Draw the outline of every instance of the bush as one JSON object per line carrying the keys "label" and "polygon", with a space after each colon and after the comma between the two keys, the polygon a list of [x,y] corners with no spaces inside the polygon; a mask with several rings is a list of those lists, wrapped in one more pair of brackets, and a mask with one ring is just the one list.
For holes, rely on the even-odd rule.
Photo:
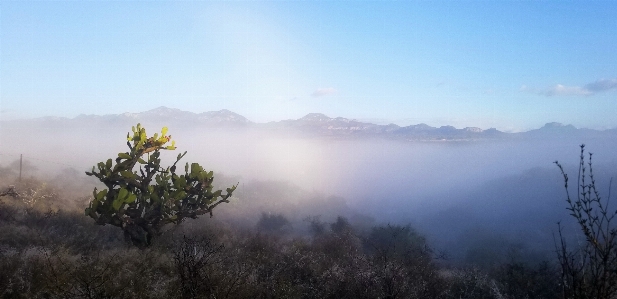
{"label": "bush", "polygon": [[283,232],[291,229],[291,225],[289,221],[283,214],[279,213],[272,214],[268,213],[262,213],[262,214],[257,224],[257,228],[266,232]]}
{"label": "bush", "polygon": [[592,152],[585,159],[585,146],[581,145],[576,197],[571,196],[568,189],[569,177],[557,160],[555,164],[559,167],[564,179],[568,206],[567,208],[575,219],[585,238],[584,244],[579,248],[572,249],[568,247],[562,232],[562,228],[559,224],[559,243],[555,242],[559,261],[561,267],[564,298],[614,298],[617,294],[617,228],[614,221],[617,213],[609,209],[610,191],[609,186],[609,194],[606,198],[602,198],[597,188],[592,165]]}
{"label": "bush", "polygon": [[[185,164],[185,174],[176,175],[176,165],[186,153],[179,154],[171,167],[161,168],[160,150],[175,150],[175,142],[166,147],[172,136],[166,136],[167,128],[163,127],[160,138],[157,133],[148,138],[145,129],[138,124],[132,128],[133,135],[127,134],[129,152],[119,153],[114,165],[112,159],[97,164],[98,171],[94,168],[85,174],[98,178],[107,187],[101,191],[93,190],[93,198],[85,213],[101,225],[109,224],[122,228],[126,239],[139,248],[144,248],[151,245],[152,238],[161,234],[162,227],[171,223],[177,224],[188,218],[196,218],[200,215],[212,213],[213,209],[221,203],[227,203],[237,185],[226,189],[226,195],[221,190],[213,191],[213,171],[207,172],[197,163]],[[138,171],[134,169],[137,164],[141,165]],[[147,161],[142,157],[147,154]]]}

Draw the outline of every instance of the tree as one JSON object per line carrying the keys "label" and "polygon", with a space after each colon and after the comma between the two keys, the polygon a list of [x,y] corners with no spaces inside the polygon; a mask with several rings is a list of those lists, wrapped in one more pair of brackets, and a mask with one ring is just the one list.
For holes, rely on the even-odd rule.
{"label": "tree", "polygon": [[[161,150],[176,150],[175,141],[168,145],[172,137],[166,135],[168,130],[165,126],[160,133],[148,138],[144,128],[138,123],[127,136],[128,152],[119,153],[114,165],[112,158],[98,164],[87,175],[96,177],[107,187],[99,192],[96,187],[93,192],[93,198],[84,213],[93,218],[97,224],[104,225],[109,224],[122,228],[126,239],[139,248],[144,248],[150,245],[153,237],[160,235],[164,226],[171,223],[178,224],[188,217],[194,219],[203,214],[212,214],[213,209],[221,203],[227,203],[237,185],[227,188],[225,195],[221,190],[213,191],[213,172],[204,170],[198,163],[185,164],[185,174],[178,175],[176,172],[177,164],[187,152],[179,154],[171,167],[164,168],[160,166],[160,158]],[[138,171],[133,169],[140,163]]]}
{"label": "tree", "polygon": [[267,213],[263,212],[257,224],[258,229],[273,233],[276,232],[280,233],[291,229],[291,225],[288,219],[281,213]]}
{"label": "tree", "polygon": [[599,299],[614,298],[617,294],[617,227],[615,223],[617,211],[609,210],[610,190],[607,198],[603,199],[597,189],[592,166],[592,153],[589,153],[589,159],[585,159],[584,145],[581,145],[579,168],[577,183],[577,196],[572,198],[568,190],[568,176],[558,161],[554,161],[561,171],[564,179],[568,205],[567,209],[576,220],[586,240],[579,249],[572,250],[567,247],[566,240],[562,233],[562,228],[559,224],[559,242],[556,246],[558,257],[562,272],[562,284],[564,298],[595,298]]}
{"label": "tree", "polygon": [[425,237],[410,226],[391,225],[374,227],[364,241],[366,250],[370,256],[369,261],[374,272],[376,284],[381,290],[381,298],[433,298],[437,297],[436,293],[441,282],[437,274],[437,269],[432,260],[433,256],[432,251],[427,244]]}

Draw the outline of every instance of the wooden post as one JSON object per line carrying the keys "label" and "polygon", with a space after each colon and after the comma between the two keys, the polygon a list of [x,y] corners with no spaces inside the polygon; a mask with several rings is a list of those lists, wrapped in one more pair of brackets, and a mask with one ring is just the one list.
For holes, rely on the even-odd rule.
{"label": "wooden post", "polygon": [[20,164],[19,177],[19,181],[21,181],[22,173],[22,168],[23,154],[20,154]]}

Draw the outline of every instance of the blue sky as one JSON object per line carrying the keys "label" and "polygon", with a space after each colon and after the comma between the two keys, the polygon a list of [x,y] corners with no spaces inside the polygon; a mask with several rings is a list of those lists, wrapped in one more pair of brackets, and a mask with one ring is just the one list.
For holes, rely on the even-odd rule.
{"label": "blue sky", "polygon": [[299,118],[312,112],[382,123],[469,126],[514,131],[533,129],[553,121],[582,127],[602,129],[617,127],[617,2],[612,1],[226,1],[3,1],[0,7],[0,116],[5,119],[53,116],[75,117],[80,114],[106,114],[145,111],[162,105],[195,112],[229,109],[257,122]]}

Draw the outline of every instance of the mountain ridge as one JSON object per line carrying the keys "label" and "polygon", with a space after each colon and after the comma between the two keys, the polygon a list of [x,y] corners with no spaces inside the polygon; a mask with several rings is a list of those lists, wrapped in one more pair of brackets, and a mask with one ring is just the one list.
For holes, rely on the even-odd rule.
{"label": "mountain ridge", "polygon": [[31,119],[4,121],[4,123],[29,121],[67,124],[78,123],[85,125],[89,123],[100,124],[126,124],[138,122],[165,122],[171,125],[179,123],[200,126],[226,128],[246,128],[266,130],[291,132],[305,136],[319,137],[352,138],[383,137],[392,139],[436,141],[452,141],[517,138],[523,137],[544,138],[553,136],[568,135],[600,136],[608,134],[617,136],[617,129],[599,130],[577,128],[570,124],[566,125],[556,122],[546,123],[543,127],[524,132],[514,133],[503,132],[494,128],[484,129],[476,127],[467,127],[459,129],[449,125],[433,127],[423,123],[405,126],[400,126],[395,124],[381,125],[340,117],[333,118],[321,113],[310,113],[299,119],[291,119],[261,123],[253,122],[241,115],[226,109],[196,113],[175,108],[162,106],[146,111],[135,113],[126,112],[119,114],[93,115],[81,114],[74,118],[58,117],[43,117]]}

